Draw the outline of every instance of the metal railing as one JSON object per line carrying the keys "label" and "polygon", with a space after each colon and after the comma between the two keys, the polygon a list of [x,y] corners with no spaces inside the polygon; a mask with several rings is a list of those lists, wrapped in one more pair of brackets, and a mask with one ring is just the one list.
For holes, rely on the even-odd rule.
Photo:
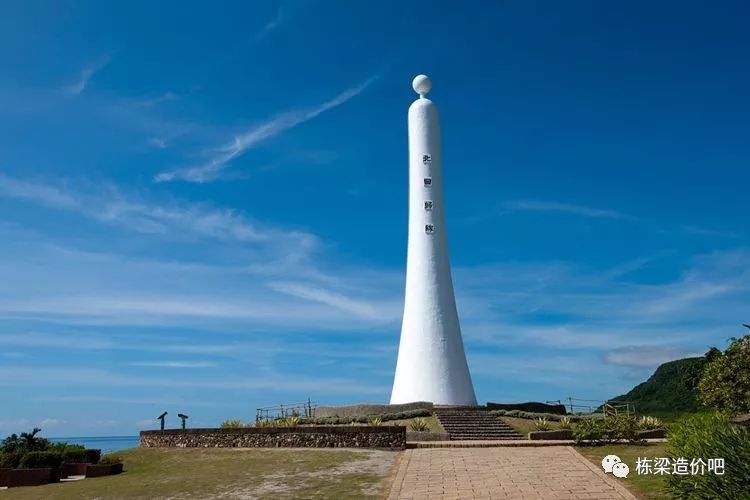
{"label": "metal railing", "polygon": [[574,398],[569,396],[564,404],[561,400],[545,402],[548,404],[563,404],[570,414],[581,413],[594,413],[598,410],[601,409],[605,416],[624,414],[628,416],[635,416],[636,414],[634,403],[627,401],[591,400],[578,398]]}
{"label": "metal railing", "polygon": [[303,417],[314,417],[317,404],[313,402],[308,398],[307,402],[282,404],[275,406],[260,407],[256,409],[256,422],[263,420],[271,420],[296,416]]}

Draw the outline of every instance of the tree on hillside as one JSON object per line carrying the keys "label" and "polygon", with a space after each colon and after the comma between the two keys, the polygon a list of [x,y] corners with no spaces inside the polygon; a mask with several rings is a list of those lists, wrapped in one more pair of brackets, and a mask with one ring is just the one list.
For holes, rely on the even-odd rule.
{"label": "tree on hillside", "polygon": [[734,413],[750,413],[750,334],[740,338],[732,338],[729,346],[722,354],[717,356],[705,366],[698,388],[700,400],[704,405],[722,411]]}

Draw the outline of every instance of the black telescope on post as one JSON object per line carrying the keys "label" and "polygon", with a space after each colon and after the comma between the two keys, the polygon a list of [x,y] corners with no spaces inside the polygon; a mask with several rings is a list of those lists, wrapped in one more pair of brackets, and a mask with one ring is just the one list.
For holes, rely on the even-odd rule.
{"label": "black telescope on post", "polygon": [[189,417],[187,415],[180,413],[179,412],[178,416],[181,420],[182,426],[183,431],[186,427],[186,421]]}
{"label": "black telescope on post", "polygon": [[163,431],[165,428],[165,417],[168,413],[169,412],[164,412],[158,417],[157,418],[161,423],[161,430]]}

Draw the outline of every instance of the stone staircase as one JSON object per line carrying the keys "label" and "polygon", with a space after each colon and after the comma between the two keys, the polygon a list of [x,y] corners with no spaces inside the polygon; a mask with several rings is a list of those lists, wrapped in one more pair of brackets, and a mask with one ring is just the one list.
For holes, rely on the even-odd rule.
{"label": "stone staircase", "polygon": [[434,410],[437,418],[449,436],[450,440],[510,440],[523,438],[515,430],[496,416],[490,414],[485,407],[464,407],[436,406]]}

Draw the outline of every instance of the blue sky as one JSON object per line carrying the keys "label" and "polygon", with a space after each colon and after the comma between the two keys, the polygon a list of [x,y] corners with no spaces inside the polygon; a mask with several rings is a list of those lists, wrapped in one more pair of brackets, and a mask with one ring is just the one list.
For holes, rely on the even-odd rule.
{"label": "blue sky", "polygon": [[226,418],[253,418],[255,407],[311,398],[324,404],[388,400],[396,358],[404,279],[407,209],[406,109],[415,97],[409,82],[417,73],[429,73],[442,118],[447,219],[456,293],[470,368],[480,401],[555,400],[569,396],[600,400],[626,391],[664,361],[722,346],[748,319],[750,249],[747,222],[750,35],[744,23],[750,13],[740,2],[476,2],[453,6],[415,2],[121,2],[10,2],[3,2],[0,31],[0,435],[40,424],[47,436],[129,434],[153,425],[161,411],[189,413],[192,425],[214,425]]}

